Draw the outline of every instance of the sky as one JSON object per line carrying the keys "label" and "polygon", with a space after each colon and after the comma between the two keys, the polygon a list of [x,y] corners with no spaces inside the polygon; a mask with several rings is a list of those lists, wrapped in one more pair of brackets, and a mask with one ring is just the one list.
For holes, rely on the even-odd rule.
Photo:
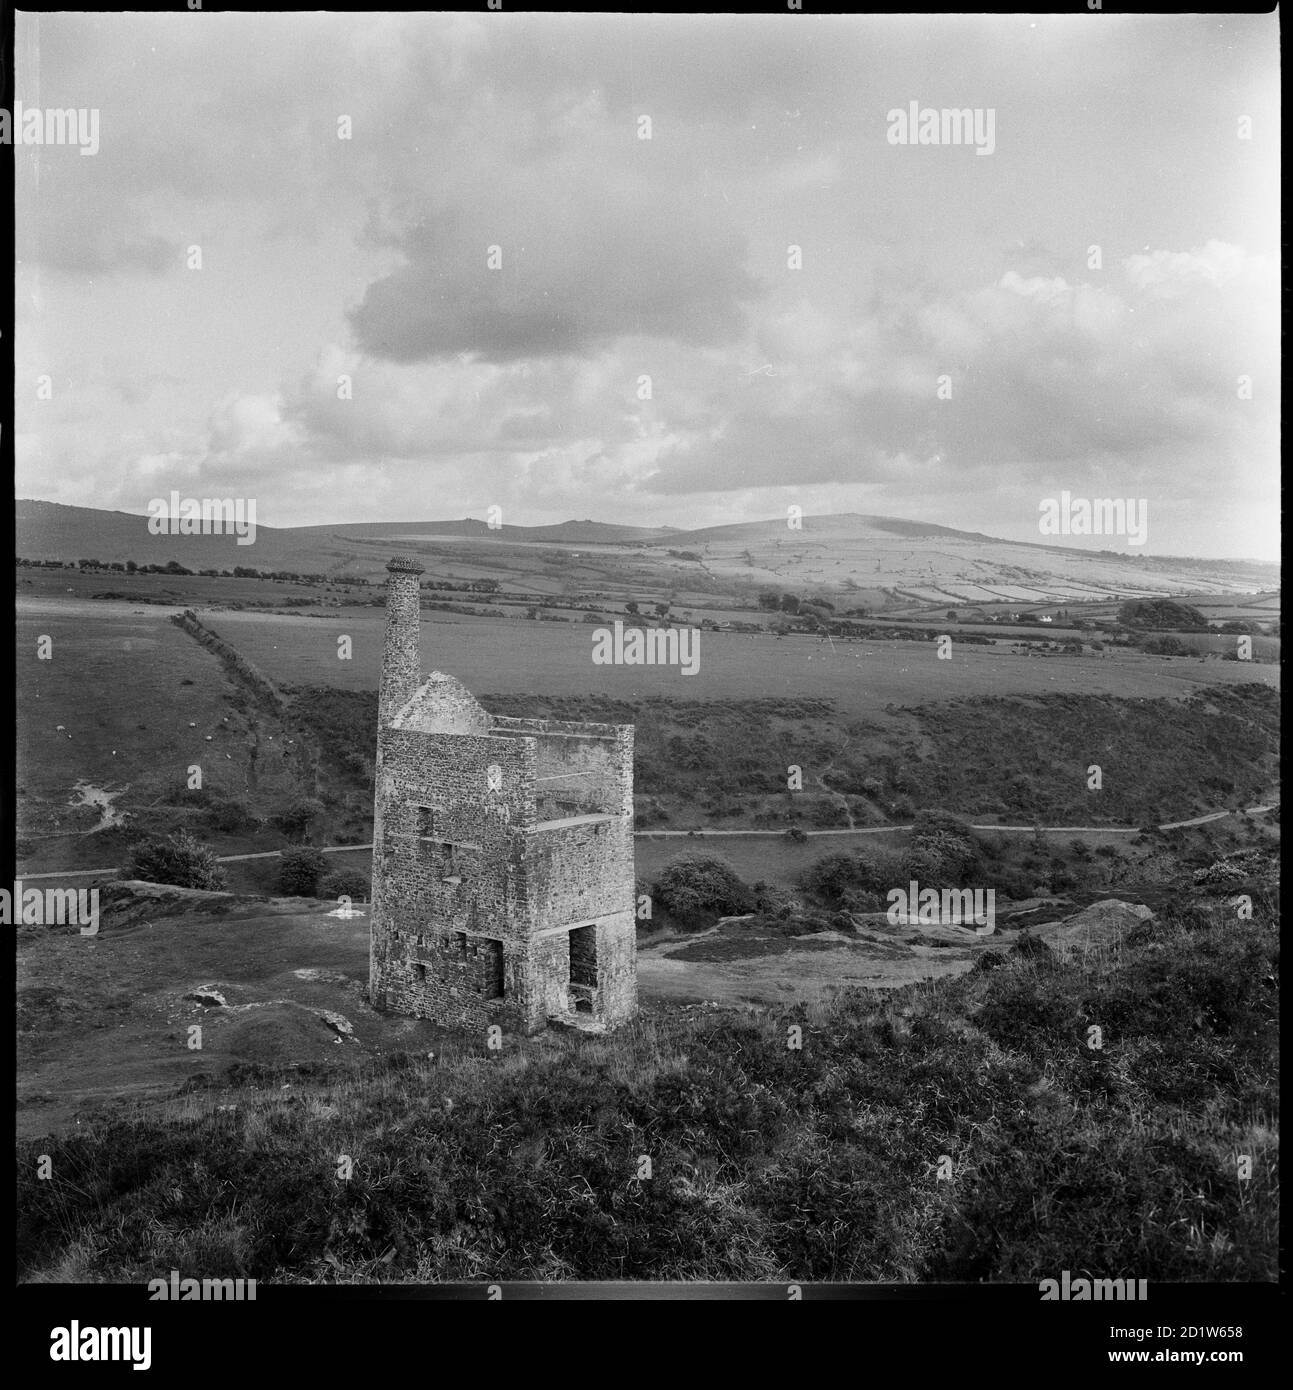
{"label": "sky", "polygon": [[[483,14],[204,14],[17,15],[16,95],[26,108],[98,110],[98,152],[57,145],[17,147],[16,496],[143,513],[153,497],[254,497],[263,526],[486,517],[527,526],[588,517],[627,525],[692,527],[802,514],[875,513],[1037,541],[1042,501],[1056,497],[1145,499],[1149,554],[1278,558],[1279,93],[1277,20],[1272,16],[662,17]],[[891,140],[910,105],[991,113],[992,149]],[[1071,538],[1074,545],[1127,549],[1124,538]]]}

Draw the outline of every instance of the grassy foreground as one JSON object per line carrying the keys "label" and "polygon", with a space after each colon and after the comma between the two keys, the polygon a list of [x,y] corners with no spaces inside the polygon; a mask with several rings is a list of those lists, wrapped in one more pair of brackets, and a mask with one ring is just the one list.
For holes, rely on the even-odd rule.
{"label": "grassy foreground", "polygon": [[609,1038],[571,1036],[450,1046],[434,1059],[399,1056],[365,1068],[236,1068],[218,1082],[131,1117],[91,1122],[68,1136],[19,1146],[18,1279],[141,1281],[167,1272],[301,1282],[488,1279],[979,1280],[1056,1277],[1060,1270],[1153,1279],[1275,1279],[1278,1214],[1277,1063],[1278,924],[1273,899],[1259,896],[1251,922],[1217,899],[1197,899],[1076,960],[1018,946],[968,975],[887,994],[858,991],[794,1012],[660,1012]]}

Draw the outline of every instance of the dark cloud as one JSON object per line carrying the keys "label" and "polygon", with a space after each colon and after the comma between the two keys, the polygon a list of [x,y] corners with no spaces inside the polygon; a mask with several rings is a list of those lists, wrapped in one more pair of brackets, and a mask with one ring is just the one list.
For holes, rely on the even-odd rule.
{"label": "dark cloud", "polygon": [[[579,200],[577,212],[551,198],[541,206],[441,215],[410,229],[404,239],[405,266],[371,285],[350,318],[359,346],[375,356],[406,364],[466,352],[494,362],[580,353],[627,335],[672,339],[685,344],[722,344],[742,335],[746,304],[759,289],[744,267],[745,244],[734,232],[683,207],[663,207],[643,189],[624,198]],[[501,269],[487,268],[490,246],[501,247]]]}

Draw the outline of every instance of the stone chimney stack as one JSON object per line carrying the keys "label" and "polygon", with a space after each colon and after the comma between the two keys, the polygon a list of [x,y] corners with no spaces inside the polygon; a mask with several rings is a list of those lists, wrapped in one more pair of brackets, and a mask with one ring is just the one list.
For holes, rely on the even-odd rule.
{"label": "stone chimney stack", "polygon": [[419,603],[419,578],[425,568],[413,558],[396,556],[387,563],[386,616],[380,678],[378,728],[384,728],[416,691],[421,681],[419,639],[420,610]]}

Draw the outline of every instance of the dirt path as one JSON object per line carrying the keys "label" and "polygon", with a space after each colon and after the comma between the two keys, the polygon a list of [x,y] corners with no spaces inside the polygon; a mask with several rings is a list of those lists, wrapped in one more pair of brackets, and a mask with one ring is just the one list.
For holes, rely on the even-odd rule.
{"label": "dirt path", "polygon": [[856,823],[847,797],[842,793],[833,790],[825,781],[825,777],[834,767],[837,761],[850,746],[851,740],[846,736],[840,747],[836,749],[820,772],[814,775],[814,780],[823,793],[832,797],[843,809],[848,821],[848,830],[857,830]]}
{"label": "dirt path", "polygon": [[[969,829],[1033,834],[1040,828],[1043,833],[1095,833],[1136,835],[1141,827],[1001,825],[970,825]],[[635,838],[649,839],[668,838],[759,837],[784,837],[784,830],[702,830],[698,831],[635,831]],[[883,834],[909,831],[914,827],[909,824],[847,829],[810,830],[803,833],[808,837]],[[1163,831],[1206,823],[1238,814],[1253,815],[1269,812],[1274,807],[1260,805],[1247,808],[1242,812],[1219,811],[1191,820],[1160,825],[1156,828]],[[22,880],[57,879],[79,876],[112,875],[121,872],[118,866],[87,869],[21,874]],[[269,851],[217,857],[217,862],[227,863],[280,857],[282,850]],[[316,848],[324,855],[372,850],[372,842],[359,844]]]}

